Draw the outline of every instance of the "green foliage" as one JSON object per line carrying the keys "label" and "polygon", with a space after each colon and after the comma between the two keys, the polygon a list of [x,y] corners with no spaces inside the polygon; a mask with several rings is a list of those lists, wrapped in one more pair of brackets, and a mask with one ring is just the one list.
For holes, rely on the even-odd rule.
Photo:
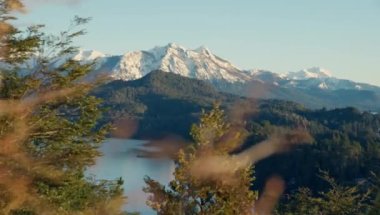
{"label": "green foliage", "polygon": [[[1,62],[7,64],[1,68],[0,96],[3,108],[0,117],[0,149],[7,149],[7,145],[11,142],[14,146],[14,150],[7,153],[0,152],[0,170],[10,174],[0,177],[0,214],[47,214],[77,214],[121,214],[121,206],[123,202],[121,180],[113,181],[96,181],[92,179],[85,178],[84,171],[90,165],[94,164],[96,158],[100,155],[98,148],[109,129],[108,125],[98,126],[103,110],[100,105],[101,100],[87,94],[93,85],[82,81],[83,77],[92,71],[93,63],[85,64],[67,58],[77,50],[72,44],[74,38],[84,34],[84,30],[76,30],[78,26],[86,23],[88,19],[76,17],[67,31],[62,32],[57,36],[46,35],[42,30],[42,26],[33,26],[24,31],[19,31],[14,28],[1,35],[1,48],[6,48]],[[67,59],[58,65],[57,59]],[[2,16],[2,23],[8,19]]]}
{"label": "green foliage", "polygon": [[[225,122],[224,116],[224,112],[219,109],[219,106],[217,106],[208,113],[203,112],[200,119],[199,125],[193,124],[192,128],[190,133],[195,143],[196,143],[201,147],[210,147],[215,143],[224,135],[226,131],[230,126],[229,124]],[[235,145],[229,149],[227,149],[222,153],[227,153],[234,149]]]}
{"label": "green foliage", "polygon": [[45,200],[50,203],[54,205],[60,205],[60,213],[64,213],[67,211],[79,211],[83,210],[87,208],[97,208],[101,206],[102,202],[108,202],[115,198],[122,196],[122,191],[120,187],[124,182],[120,179],[116,181],[109,181],[105,180],[97,181],[88,177],[87,180],[83,180],[83,176],[71,176],[73,177],[64,180],[58,184],[54,184],[54,182],[50,182],[46,183],[42,182],[37,182],[37,186],[40,193],[45,196]]}
{"label": "green foliage", "polygon": [[256,168],[258,180],[257,183],[260,187],[266,178],[273,174],[281,174],[289,182],[288,189],[293,190],[303,187],[308,187],[315,192],[326,189],[326,183],[316,175],[320,169],[328,171],[337,181],[340,184],[354,184],[358,181],[368,181],[372,172],[379,174],[380,169],[377,164],[380,162],[380,134],[378,130],[380,126],[380,117],[366,112],[361,112],[354,108],[349,108],[330,110],[310,110],[294,106],[281,102],[283,106],[279,105],[265,104],[260,108],[260,112],[249,121],[248,126],[252,128],[252,135],[250,139],[255,142],[265,139],[277,126],[281,126],[293,128],[301,126],[305,128],[311,133],[315,140],[312,145],[300,147],[283,155],[277,155],[257,164]]}
{"label": "green foliage", "polygon": [[175,74],[159,71],[155,71],[138,80],[125,82],[126,81],[113,81],[94,90],[93,94],[105,101],[104,106],[109,110],[104,118],[106,122],[117,120],[123,118],[133,118],[139,121],[139,129],[134,137],[137,138],[150,138],[153,136],[158,136],[170,133],[174,133],[189,137],[189,131],[191,128],[191,124],[195,123],[199,118],[202,109],[211,109],[214,101],[224,101],[223,104],[227,102],[231,104],[230,97],[218,92],[208,83],[198,80],[182,77]]}
{"label": "green foliage", "polygon": [[16,210],[12,210],[10,213],[10,215],[35,215],[37,214],[32,211],[27,209],[18,209]]}
{"label": "green foliage", "polygon": [[369,210],[367,214],[370,215],[375,215],[380,214],[380,178],[378,175],[374,174],[372,176],[372,182],[371,197],[370,206]]}
{"label": "green foliage", "polygon": [[374,199],[374,203],[373,205],[370,209],[368,213],[368,215],[375,215],[380,214],[380,193],[378,193],[375,200]]}
{"label": "green foliage", "polygon": [[330,177],[325,173],[322,177],[328,184],[331,187],[325,192],[320,191],[318,195],[313,195],[309,188],[301,188],[291,197],[289,202],[284,205],[282,210],[280,209],[280,214],[289,215],[301,215],[305,214],[316,215],[340,215],[365,214],[369,207],[367,203],[369,193],[361,193],[359,186],[342,186],[337,184],[334,179]]}
{"label": "green foliage", "polygon": [[232,130],[232,126],[226,123],[223,111],[217,106],[209,112],[203,112],[199,124],[192,127],[191,134],[195,142],[186,149],[180,151],[176,160],[176,166],[174,174],[175,179],[169,183],[168,187],[162,185],[148,177],[145,179],[147,186],[144,191],[150,194],[148,205],[152,207],[158,214],[246,214],[252,209],[253,203],[257,196],[255,192],[250,190],[253,181],[251,168],[247,168],[236,172],[233,178],[233,182],[213,179],[200,179],[191,173],[192,164],[198,159],[208,156],[223,155],[227,156],[239,145],[244,131],[234,131],[235,136],[226,141],[225,137]]}

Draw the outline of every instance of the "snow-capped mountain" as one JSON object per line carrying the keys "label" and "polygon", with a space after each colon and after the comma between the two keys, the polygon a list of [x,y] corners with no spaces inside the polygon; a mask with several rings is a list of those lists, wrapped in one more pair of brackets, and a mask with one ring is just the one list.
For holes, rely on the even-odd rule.
{"label": "snow-capped mountain", "polygon": [[129,52],[123,55],[110,56],[97,51],[81,51],[73,57],[73,59],[86,62],[90,61],[97,60],[96,70],[92,76],[105,75],[115,80],[126,80],[126,81],[138,79],[155,70],[174,73],[186,77],[209,81],[221,89],[226,85],[236,84],[241,85],[257,81],[272,86],[287,88],[331,90],[351,89],[356,90],[370,90],[380,92],[380,88],[372,85],[359,83],[352,81],[335,78],[330,71],[319,67],[314,67],[294,72],[288,72],[283,74],[279,74],[264,70],[257,69],[247,70],[238,68],[231,63],[215,55],[207,47],[202,47],[195,49],[188,49],[175,43],[171,43],[165,46],[157,47],[149,50]]}
{"label": "snow-capped mountain", "polygon": [[213,82],[224,81],[232,83],[237,82],[245,82],[251,80],[251,76],[247,73],[243,72],[239,69],[229,62],[214,55],[207,48],[203,47],[193,50],[187,49],[179,45],[171,43],[163,47],[156,47],[150,50],[130,52],[119,56],[107,56],[103,55],[98,52],[86,52],[86,54],[80,53],[74,57],[74,59],[87,61],[89,60],[93,60],[93,56],[98,56],[98,60],[102,62],[98,69],[101,74],[106,74],[114,79],[121,80],[133,80],[138,79],[155,70],[161,70],[165,72],[170,72],[187,77],[210,81]]}
{"label": "snow-capped mountain", "polygon": [[301,88],[305,89],[318,88],[322,90],[367,90],[376,91],[380,92],[380,88],[372,85],[363,83],[359,83],[349,80],[343,79],[339,79],[333,76],[331,72],[325,69],[318,67],[313,67],[309,69],[304,69],[300,71],[296,72],[289,72],[281,76],[285,80],[282,85],[284,87],[292,87]]}

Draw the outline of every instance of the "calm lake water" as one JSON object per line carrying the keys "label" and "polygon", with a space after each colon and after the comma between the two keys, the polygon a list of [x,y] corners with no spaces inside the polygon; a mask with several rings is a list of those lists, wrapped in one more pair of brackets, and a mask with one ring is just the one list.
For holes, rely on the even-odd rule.
{"label": "calm lake water", "polygon": [[121,139],[109,139],[101,146],[101,151],[103,152],[104,156],[98,159],[96,165],[88,170],[86,174],[94,175],[99,179],[105,179],[112,180],[122,176],[124,183],[125,194],[128,196],[128,203],[125,208],[130,212],[137,211],[142,213],[140,214],[154,214],[154,212],[145,205],[147,195],[141,190],[145,185],[143,178],[147,175],[154,179],[166,184],[172,179],[172,173],[174,166],[173,161],[168,159],[154,159],[138,157],[134,149],[143,149],[143,145],[146,141]]}

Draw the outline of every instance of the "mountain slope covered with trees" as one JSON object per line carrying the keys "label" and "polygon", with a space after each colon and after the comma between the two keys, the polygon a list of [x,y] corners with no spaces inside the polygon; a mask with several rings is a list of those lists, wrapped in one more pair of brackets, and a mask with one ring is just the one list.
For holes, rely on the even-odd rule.
{"label": "mountain slope covered with trees", "polygon": [[[315,139],[311,145],[300,146],[286,153],[263,160],[256,165],[256,188],[262,189],[267,178],[274,174],[281,174],[287,182],[287,190],[291,192],[305,185],[314,191],[326,189],[327,184],[320,176],[321,171],[326,171],[340,183],[347,184],[354,184],[367,181],[372,172],[379,173],[380,153],[380,116],[349,107],[340,109],[324,109],[312,110],[296,103],[277,100],[254,100],[218,92],[210,85],[201,81],[182,77],[178,75],[156,71],[139,80],[127,82],[121,81],[114,81],[97,89],[94,93],[105,100],[105,106],[110,110],[107,114],[107,122],[125,117],[135,119],[139,122],[139,129],[135,136],[147,138],[165,135],[179,135],[189,139],[191,124],[198,121],[202,109],[209,110],[215,102],[220,102],[222,107],[226,109],[231,121],[244,119],[244,125],[250,134],[240,150],[253,145],[265,139],[279,128],[306,128]],[[236,110],[241,110],[244,112],[236,114]]]}

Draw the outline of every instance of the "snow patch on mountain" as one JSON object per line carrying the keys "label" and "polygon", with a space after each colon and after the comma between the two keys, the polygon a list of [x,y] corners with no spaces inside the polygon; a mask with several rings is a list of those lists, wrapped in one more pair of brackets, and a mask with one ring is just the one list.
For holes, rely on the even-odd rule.
{"label": "snow patch on mountain", "polygon": [[332,78],[333,77],[330,71],[319,67],[311,67],[313,68],[306,69],[296,72],[290,72],[286,74],[285,75],[286,78],[294,80],[304,80],[313,78],[318,79]]}
{"label": "snow patch on mountain", "polygon": [[323,89],[328,89],[329,88],[325,82],[323,82],[319,84],[318,87],[318,88]]}
{"label": "snow patch on mountain", "polygon": [[363,87],[357,84],[355,86],[356,89],[361,90],[362,88]]}
{"label": "snow patch on mountain", "polygon": [[82,49],[77,52],[79,53],[74,54],[73,60],[82,61],[91,61],[102,58],[106,57],[107,55],[101,52],[92,50],[82,50]]}

